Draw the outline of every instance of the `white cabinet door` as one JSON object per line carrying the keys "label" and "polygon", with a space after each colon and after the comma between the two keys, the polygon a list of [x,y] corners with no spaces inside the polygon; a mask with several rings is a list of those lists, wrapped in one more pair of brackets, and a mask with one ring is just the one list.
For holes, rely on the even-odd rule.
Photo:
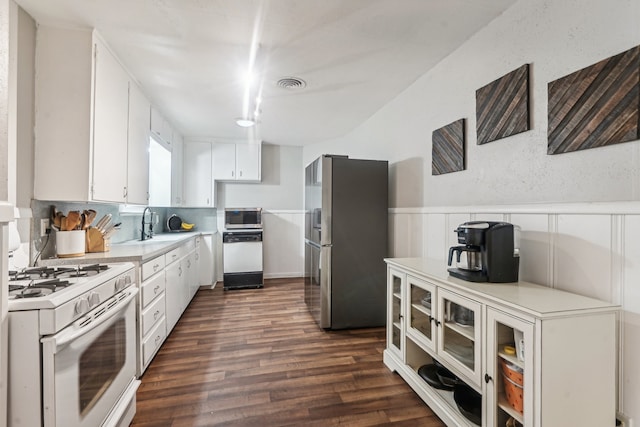
{"label": "white cabinet door", "polygon": [[404,343],[405,339],[404,326],[404,290],[406,278],[406,274],[402,272],[392,269],[388,269],[388,276],[387,290],[388,294],[387,299],[389,305],[387,309],[387,347],[399,360],[404,361]]}
{"label": "white cabinet door", "polygon": [[127,194],[127,203],[132,204],[140,204],[144,205],[148,204],[149,198],[149,134],[150,104],[138,86],[132,82],[129,89],[128,153]]}
{"label": "white cabinet door", "polygon": [[172,169],[172,178],[171,182],[172,186],[172,200],[171,202],[172,206],[182,206],[183,202],[183,140],[182,136],[178,134],[174,134],[171,153]]}
{"label": "white cabinet door", "polygon": [[183,196],[185,205],[191,207],[201,207],[214,206],[213,182],[211,171],[212,165],[211,148],[211,144],[207,142],[188,142],[184,144],[184,173],[184,183]]}
{"label": "white cabinet door", "polygon": [[436,351],[437,324],[437,319],[436,286],[432,284],[414,277],[407,275],[407,304],[405,311],[408,317],[406,326],[408,334],[434,352]]}
{"label": "white cabinet door", "polygon": [[165,292],[166,296],[166,308],[167,330],[168,334],[172,330],[182,313],[185,305],[184,286],[184,270],[181,261],[176,261],[166,268],[166,288]]}
{"label": "white cabinet door", "polygon": [[93,200],[113,202],[126,202],[126,197],[128,110],[128,92],[129,80],[128,76],[117,60],[100,40],[96,40],[95,47],[96,51],[95,64],[94,108],[93,173]]}
{"label": "white cabinet door", "polygon": [[[486,374],[485,378],[486,386],[486,426],[497,427],[506,425],[508,419],[512,417],[521,424],[528,426],[534,426],[534,355],[532,351],[535,347],[533,343],[534,338],[534,324],[494,309],[487,308],[487,328],[486,341],[487,345],[486,360]],[[525,356],[525,348],[529,350]],[[517,354],[512,354],[515,349]]]}
{"label": "white cabinet door", "polygon": [[196,252],[192,251],[186,258],[187,280],[187,284],[186,288],[188,289],[187,296],[188,294],[187,302],[185,308],[189,303],[196,293],[199,287],[199,277],[197,264],[196,259]]}
{"label": "white cabinet door", "polygon": [[438,355],[449,363],[456,372],[479,387],[481,386],[481,378],[482,368],[481,364],[482,348],[481,341],[482,325],[481,304],[445,289],[439,288],[437,293],[438,305],[438,317],[436,323],[438,328],[437,351]]}
{"label": "white cabinet door", "polygon": [[213,244],[213,236],[209,235],[201,236],[201,241],[198,249],[198,253],[199,285],[204,286],[212,285],[215,281]]}
{"label": "white cabinet door", "polygon": [[236,144],[236,180],[255,181],[259,181],[261,178],[261,143],[247,143],[245,144]]}
{"label": "white cabinet door", "polygon": [[220,143],[212,143],[213,167],[213,180],[236,180],[236,144]]}

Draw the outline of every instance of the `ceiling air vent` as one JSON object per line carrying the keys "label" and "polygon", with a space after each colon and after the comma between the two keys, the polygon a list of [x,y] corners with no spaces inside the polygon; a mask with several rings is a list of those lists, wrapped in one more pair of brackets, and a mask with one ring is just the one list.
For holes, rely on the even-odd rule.
{"label": "ceiling air vent", "polygon": [[286,89],[294,90],[306,88],[306,82],[300,78],[294,77],[285,77],[277,80],[277,86]]}

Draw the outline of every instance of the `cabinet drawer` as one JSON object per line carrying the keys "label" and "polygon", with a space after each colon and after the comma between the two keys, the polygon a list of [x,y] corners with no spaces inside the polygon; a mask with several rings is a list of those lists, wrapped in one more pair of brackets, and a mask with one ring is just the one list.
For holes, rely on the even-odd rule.
{"label": "cabinet drawer", "polygon": [[143,309],[149,305],[153,300],[164,292],[165,288],[165,273],[164,271],[160,274],[159,274],[144,282],[143,282],[141,291],[142,297],[142,307]]}
{"label": "cabinet drawer", "polygon": [[163,318],[165,311],[165,294],[163,293],[160,297],[156,298],[154,302],[142,312],[141,318],[141,322],[142,336],[145,336],[148,332],[157,322]]}
{"label": "cabinet drawer", "polygon": [[144,281],[153,275],[161,270],[165,267],[165,260],[164,256],[160,256],[146,262],[142,266],[142,281]]}
{"label": "cabinet drawer", "polygon": [[162,320],[154,326],[149,334],[143,341],[142,346],[143,366],[146,366],[165,340],[166,336],[166,322],[163,318]]}
{"label": "cabinet drawer", "polygon": [[182,246],[172,250],[165,254],[165,265],[168,265],[178,260],[184,255],[183,251],[183,247]]}

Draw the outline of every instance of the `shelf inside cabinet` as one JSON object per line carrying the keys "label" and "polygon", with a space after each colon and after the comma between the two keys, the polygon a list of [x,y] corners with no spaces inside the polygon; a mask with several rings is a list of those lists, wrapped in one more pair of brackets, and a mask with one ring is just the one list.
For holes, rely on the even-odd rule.
{"label": "shelf inside cabinet", "polygon": [[474,333],[474,326],[463,326],[458,324],[454,322],[449,321],[445,323],[445,327],[450,329],[463,336],[473,342],[475,340]]}
{"label": "shelf inside cabinet", "polygon": [[430,317],[431,315],[431,310],[425,307],[421,304],[417,304],[415,303],[411,305],[413,306],[411,307],[421,312]]}
{"label": "shelf inside cabinet", "polygon": [[394,292],[393,295],[395,298],[400,299],[401,299],[401,294],[398,292]]}
{"label": "shelf inside cabinet", "polygon": [[524,361],[520,361],[516,356],[507,354],[505,352],[501,351],[498,354],[501,358],[519,367],[520,368],[524,369]]}
{"label": "shelf inside cabinet", "polygon": [[523,414],[517,411],[513,408],[510,405],[507,401],[506,397],[502,392],[499,396],[498,405],[500,409],[501,409],[520,423],[523,424],[524,422]]}

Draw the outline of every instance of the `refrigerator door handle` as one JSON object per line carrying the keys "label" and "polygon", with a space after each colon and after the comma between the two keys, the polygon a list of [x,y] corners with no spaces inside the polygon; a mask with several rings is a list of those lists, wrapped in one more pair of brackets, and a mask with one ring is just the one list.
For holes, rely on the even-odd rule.
{"label": "refrigerator door handle", "polygon": [[322,245],[320,246],[322,247],[333,247],[333,244],[324,244]]}

